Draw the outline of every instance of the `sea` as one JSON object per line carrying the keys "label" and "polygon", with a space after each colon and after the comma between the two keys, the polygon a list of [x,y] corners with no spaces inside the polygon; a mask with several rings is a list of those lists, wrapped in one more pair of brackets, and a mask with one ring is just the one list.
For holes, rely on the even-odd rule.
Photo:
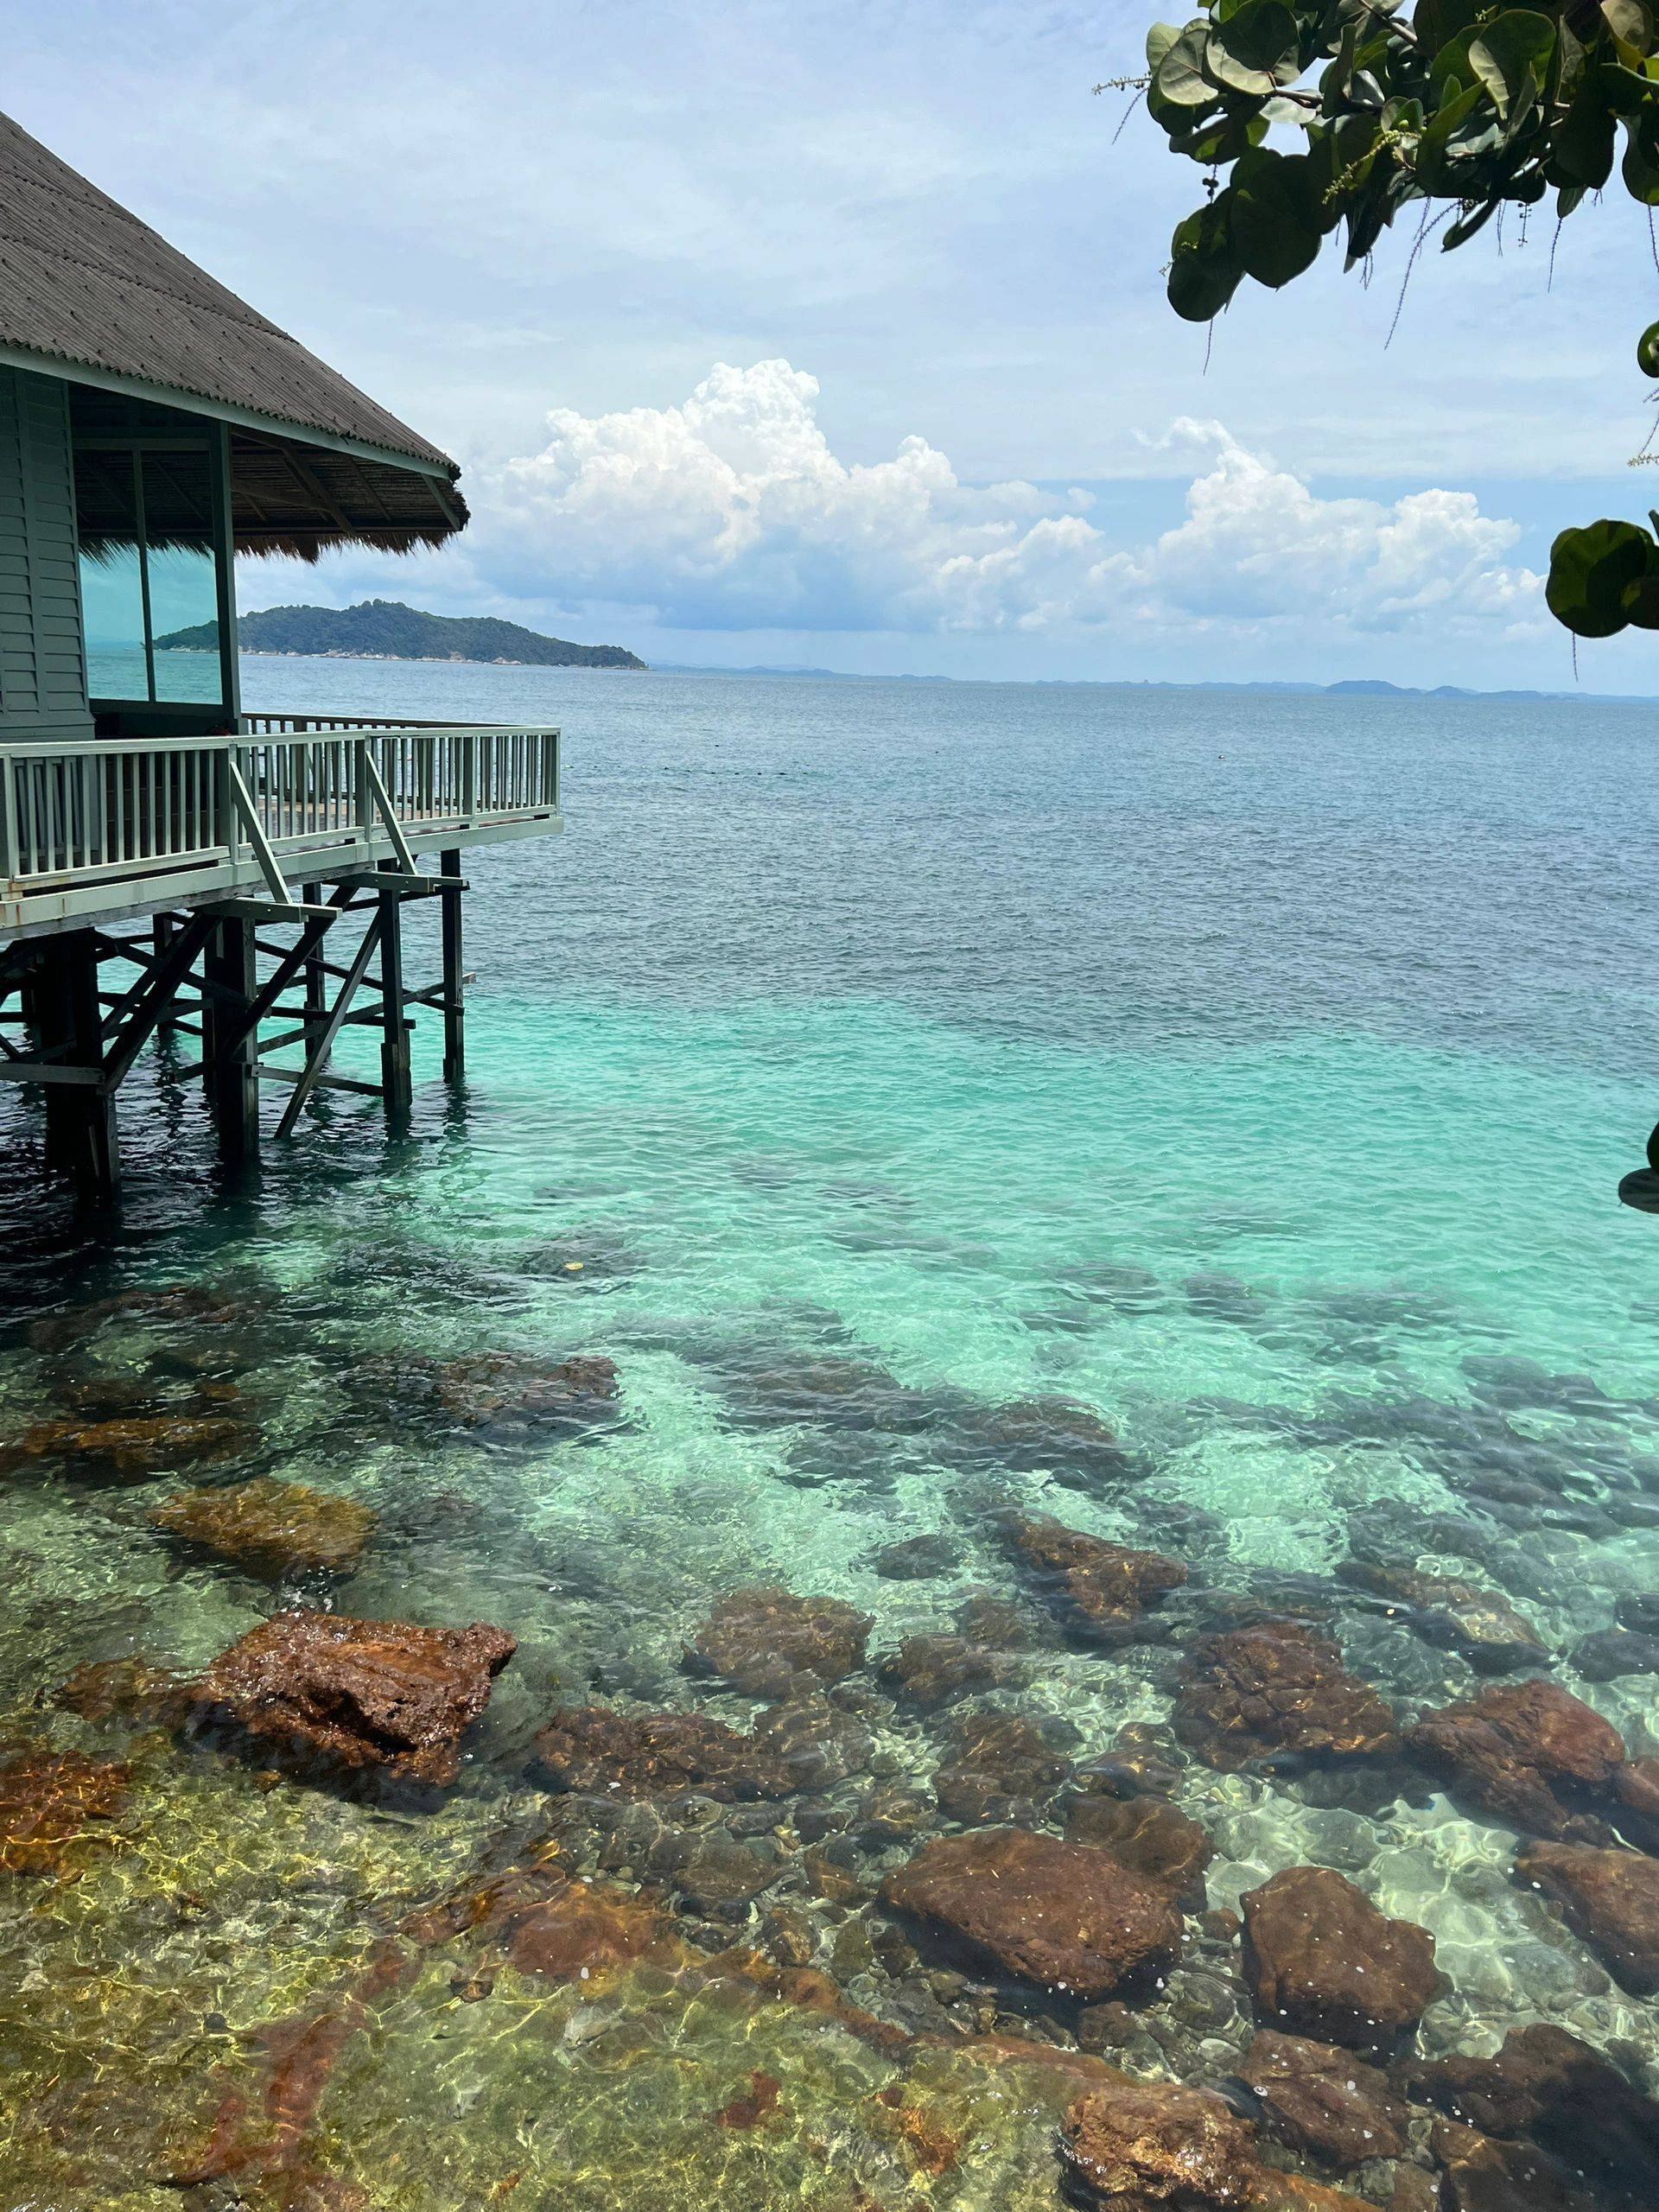
{"label": "sea", "polygon": [[[0,1870],[0,2212],[1025,2212],[1067,2202],[1056,2127],[1091,2064],[1218,2089],[1287,2164],[1380,2205],[1427,2144],[1344,2171],[1284,2142],[1234,2074],[1258,2025],[1230,1915],[1274,1873],[1323,1865],[1433,1936],[1443,1987],[1393,2057],[1491,2054],[1513,2029],[1559,2025],[1659,2089],[1659,2014],[1632,1979],[1513,1872],[1522,1830],[1410,1764],[1345,1782],[1315,1759],[1217,1764],[1176,1723],[1205,1638],[1260,1618],[1309,1621],[1408,1726],[1419,1713],[1535,1675],[1592,1706],[1640,1757],[1659,1740],[1659,1223],[1617,1202],[1659,1112],[1654,840],[1659,709],[1635,703],[581,671],[248,658],[247,706],[562,728],[565,832],[466,854],[467,1078],[443,1084],[438,1018],[416,1008],[413,1121],[390,1132],[377,1101],[333,1090],[247,1174],[220,1168],[182,1033],[146,1055],[120,1096],[125,1196],[114,1214],[78,1215],[42,1178],[37,1105],[19,1086],[0,1101],[0,1753],[110,1763],[121,1802]],[[892,1909],[881,1883],[943,1833],[937,1777],[998,1718],[1047,1746],[1054,1778],[1003,1780],[1007,1820],[1052,1834],[1134,1753],[1215,1852],[1181,1962],[1104,2021]],[[140,1700],[69,1695],[111,1662],[187,1681],[276,1610],[300,1604],[370,1619],[499,1625],[518,1639],[454,1785],[419,1803],[286,1770]],[[809,1792],[753,1803],[613,1776],[584,1791],[550,1771],[537,1739],[561,1708],[710,1717],[745,1732],[776,1707],[709,1670],[702,1628],[723,1598],[753,1589],[856,1607],[865,1656],[790,1718],[825,1760]],[[294,1483],[365,1507],[373,1529],[353,1567],[261,1571],[172,1535],[153,1516],[181,1489]],[[1178,1561],[1188,1576],[1142,1636],[1091,1638],[1010,1541],[1033,1516]],[[1020,1618],[1019,1658],[931,1707],[906,1695],[893,1656],[988,1599]],[[211,1462],[89,1463],[67,1436],[122,1403],[235,1429]],[[521,1928],[574,1881],[615,1919],[577,1967],[541,1967]],[[575,1421],[519,1384],[577,1358],[613,1362],[616,1394]],[[1478,1599],[1526,1626],[1519,1657],[1455,1627]],[[437,974],[434,912],[411,908],[410,982]],[[367,1030],[345,1034],[335,1065],[373,1073]]]}

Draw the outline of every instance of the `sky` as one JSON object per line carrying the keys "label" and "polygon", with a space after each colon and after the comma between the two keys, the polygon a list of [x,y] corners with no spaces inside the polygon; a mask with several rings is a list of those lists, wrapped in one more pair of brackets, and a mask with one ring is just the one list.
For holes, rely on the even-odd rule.
{"label": "sky", "polygon": [[392,596],[443,613],[491,613],[661,662],[1004,678],[1400,682],[1659,693],[1659,637],[1632,633],[1573,652],[1541,605],[1549,540],[1566,524],[1644,511],[1659,486],[1630,463],[1654,422],[1633,348],[1659,297],[1645,215],[1618,196],[1573,218],[1552,251],[1552,222],[1417,258],[1402,304],[1409,238],[1388,241],[1369,287],[1333,253],[1281,294],[1247,283],[1207,340],[1164,302],[1169,234],[1202,185],[1143,114],[1096,84],[1137,69],[1149,12],[1116,0],[1095,7],[804,0],[426,4],[61,0],[50,10],[2,0],[10,112],[76,167],[460,461],[474,524],[437,554],[247,563],[243,607]]}

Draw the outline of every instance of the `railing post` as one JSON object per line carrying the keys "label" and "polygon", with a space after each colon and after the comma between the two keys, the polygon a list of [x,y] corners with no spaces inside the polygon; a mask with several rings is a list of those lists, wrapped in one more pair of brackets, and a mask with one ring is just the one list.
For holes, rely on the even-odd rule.
{"label": "railing post", "polygon": [[10,882],[20,874],[20,861],[18,854],[16,763],[8,757],[4,747],[0,746],[0,880]]}
{"label": "railing post", "polygon": [[479,749],[486,741],[480,733],[474,731],[467,734],[462,741],[465,747],[462,776],[461,811],[464,818],[470,822],[475,813]]}
{"label": "railing post", "polygon": [[366,851],[372,847],[374,809],[374,800],[368,769],[368,747],[371,741],[365,734],[353,740],[352,748],[356,836]]}

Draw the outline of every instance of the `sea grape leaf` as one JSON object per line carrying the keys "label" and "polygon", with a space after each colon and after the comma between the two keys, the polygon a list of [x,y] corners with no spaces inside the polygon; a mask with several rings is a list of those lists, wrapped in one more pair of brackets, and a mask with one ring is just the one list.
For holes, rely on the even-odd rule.
{"label": "sea grape leaf", "polygon": [[1589,638],[1610,637],[1626,626],[1630,620],[1624,595],[1648,575],[1650,557],[1659,551],[1652,537],[1637,524],[1604,518],[1586,526],[1561,531],[1552,543],[1546,599],[1551,613],[1575,634]]}
{"label": "sea grape leaf", "polygon": [[1555,42],[1555,26],[1548,17],[1529,10],[1510,10],[1484,26],[1468,45],[1468,63],[1490,92],[1501,117],[1508,118],[1514,108],[1530,100],[1542,90],[1548,63]]}
{"label": "sea grape leaf", "polygon": [[1205,60],[1209,35],[1207,26],[1201,22],[1188,24],[1178,35],[1156,66],[1154,82],[1162,99],[1177,105],[1195,107],[1207,105],[1216,99],[1218,88],[1205,71]]}
{"label": "sea grape leaf", "polygon": [[1238,257],[1247,273],[1269,288],[1278,289],[1304,271],[1317,257],[1325,227],[1312,164],[1306,156],[1287,156],[1260,147],[1242,156],[1235,168],[1230,220]]}

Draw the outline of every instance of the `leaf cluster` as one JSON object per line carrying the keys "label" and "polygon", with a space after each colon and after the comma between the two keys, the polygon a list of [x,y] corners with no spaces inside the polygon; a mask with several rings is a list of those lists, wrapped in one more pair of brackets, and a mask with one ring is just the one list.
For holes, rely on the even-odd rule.
{"label": "leaf cluster", "polygon": [[[1147,35],[1147,105],[1174,150],[1211,171],[1207,199],[1175,229],[1167,283],[1170,302],[1185,319],[1209,321],[1247,278],[1276,289],[1309,268],[1328,238],[1341,236],[1347,266],[1364,261],[1402,210],[1427,221],[1438,203],[1443,248],[1454,249],[1478,235],[1508,203],[1528,208],[1551,195],[1562,219],[1610,182],[1617,162],[1623,188],[1647,207],[1659,207],[1659,46],[1649,0],[1577,0],[1533,9],[1478,4],[1478,0],[1420,0],[1408,18],[1398,0],[1211,0],[1206,11],[1180,28],[1156,23]],[[1561,534],[1553,551],[1548,601],[1556,616],[1581,636],[1607,636],[1631,623],[1659,627],[1659,518],[1652,527],[1605,521]],[[1644,331],[1637,350],[1644,373],[1659,376],[1659,323]],[[1287,152],[1266,143],[1274,124],[1299,130],[1301,149]]]}

